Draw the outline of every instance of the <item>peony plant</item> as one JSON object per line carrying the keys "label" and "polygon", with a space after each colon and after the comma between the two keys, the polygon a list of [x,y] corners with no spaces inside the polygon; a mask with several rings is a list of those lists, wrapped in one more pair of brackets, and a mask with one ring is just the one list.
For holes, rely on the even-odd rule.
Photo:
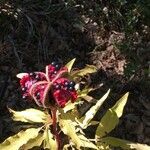
{"label": "peony plant", "polygon": [[[39,149],[63,150],[76,149],[86,149],[109,150],[113,147],[120,147],[124,149],[142,149],[146,150],[150,149],[150,147],[147,145],[137,143],[133,143],[129,141],[120,139],[113,137],[107,136],[108,133],[112,131],[119,122],[119,118],[122,116],[123,110],[128,98],[128,92],[120,99],[117,102],[113,107],[109,109],[99,122],[93,119],[95,115],[100,108],[103,103],[109,95],[110,89],[100,100],[96,100],[96,104],[91,107],[87,112],[84,112],[85,115],[81,116],[79,113],[77,106],[82,106],[83,108],[85,104],[84,101],[86,100],[89,102],[91,102],[93,98],[87,94],[94,89],[87,86],[81,90],[80,85],[81,80],[85,75],[96,72],[96,68],[91,65],[87,65],[84,69],[78,70],[73,70],[72,67],[75,61],[75,58],[68,63],[64,66],[62,66],[57,62],[53,62],[49,65],[46,66],[46,71],[44,72],[20,73],[16,76],[20,79],[20,84],[22,92],[22,98],[31,101],[33,101],[39,106],[38,109],[33,108],[27,109],[23,111],[15,111],[9,108],[10,113],[12,113],[12,119],[15,121],[19,121],[31,124],[30,128],[21,131],[15,135],[8,137],[4,142],[0,144],[0,150],[25,150],[38,148]],[[95,137],[92,139],[87,139],[85,132],[88,127],[93,127],[94,124],[97,127],[95,131]]]}

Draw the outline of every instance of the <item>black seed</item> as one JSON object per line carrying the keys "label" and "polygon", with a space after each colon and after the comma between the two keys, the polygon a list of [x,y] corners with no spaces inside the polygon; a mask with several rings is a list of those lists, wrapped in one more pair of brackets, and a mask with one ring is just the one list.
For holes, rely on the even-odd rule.
{"label": "black seed", "polygon": [[22,99],[26,99],[28,97],[24,95],[23,94]]}
{"label": "black seed", "polygon": [[69,90],[72,91],[74,90],[74,87],[68,87]]}
{"label": "black seed", "polygon": [[36,98],[39,99],[40,99],[40,93],[38,93],[40,92],[36,93]]}
{"label": "black seed", "polygon": [[32,72],[28,74],[30,75],[29,76],[33,78],[37,75],[36,74]]}
{"label": "black seed", "polygon": [[72,87],[76,86],[75,85],[75,82],[74,81],[70,81],[69,85]]}
{"label": "black seed", "polygon": [[56,63],[55,68],[57,71],[61,68],[60,64],[57,64]]}
{"label": "black seed", "polygon": [[50,64],[53,66],[54,66],[58,63],[54,61]]}
{"label": "black seed", "polygon": [[40,80],[41,79],[39,74],[38,73],[35,77],[36,80]]}
{"label": "black seed", "polygon": [[21,89],[23,93],[24,92],[27,90],[27,89],[28,88],[24,87]]}

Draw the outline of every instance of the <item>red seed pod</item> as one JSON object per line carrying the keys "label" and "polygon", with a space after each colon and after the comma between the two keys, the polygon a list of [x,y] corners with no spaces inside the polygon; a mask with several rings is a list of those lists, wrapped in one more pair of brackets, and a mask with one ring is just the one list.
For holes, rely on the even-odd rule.
{"label": "red seed pod", "polygon": [[[56,104],[60,107],[64,107],[66,103],[70,100],[73,102],[77,99],[77,93],[74,88],[75,84],[73,81],[69,81],[68,79],[63,76],[67,73],[68,73],[68,69],[65,67],[61,67],[53,62],[53,63],[47,66],[46,67],[46,73],[41,72],[25,73],[18,74],[17,77],[21,79],[20,81],[21,89],[22,87],[23,97],[26,98],[33,98],[37,105],[38,105],[42,107],[48,107],[53,106]],[[55,103],[55,104],[53,103],[54,101]]]}

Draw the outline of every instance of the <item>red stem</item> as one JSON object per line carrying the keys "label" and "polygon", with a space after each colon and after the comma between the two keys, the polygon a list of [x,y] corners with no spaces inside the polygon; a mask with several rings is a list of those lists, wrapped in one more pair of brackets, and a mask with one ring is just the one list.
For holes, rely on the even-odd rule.
{"label": "red stem", "polygon": [[52,114],[53,126],[53,131],[55,138],[56,139],[58,148],[56,149],[60,150],[60,140],[59,135],[57,131],[57,119],[56,115],[57,109],[53,108],[55,109],[51,109]]}

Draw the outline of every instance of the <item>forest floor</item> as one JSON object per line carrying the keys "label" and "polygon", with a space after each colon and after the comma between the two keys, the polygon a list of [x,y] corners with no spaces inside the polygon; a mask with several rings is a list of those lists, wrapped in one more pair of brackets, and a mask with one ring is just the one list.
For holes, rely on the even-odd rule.
{"label": "forest floor", "polygon": [[[125,32],[127,30],[119,29],[117,25],[110,21],[106,21],[109,26],[102,26],[98,20],[108,18],[97,18],[100,16],[91,16],[90,13],[84,10],[84,13],[78,13],[78,10],[73,10],[69,8],[64,10],[62,5],[59,6],[60,10],[55,12],[56,18],[52,12],[48,12],[54,17],[50,20],[42,16],[43,10],[37,14],[36,6],[32,9],[24,5],[24,7],[18,11],[18,17],[17,19],[10,15],[2,14],[8,19],[4,19],[4,23],[1,29],[5,27],[9,29],[3,32],[3,37],[0,42],[0,121],[0,141],[24,128],[21,124],[12,122],[7,107],[17,110],[21,110],[30,107],[28,102],[22,100],[18,79],[15,76],[20,72],[28,72],[36,70],[44,70],[45,66],[54,60],[58,60],[65,64],[72,59],[76,57],[75,67],[82,68],[87,64],[96,65],[98,72],[90,76],[89,81],[92,86],[102,86],[92,94],[92,95],[99,99],[110,87],[111,93],[109,97],[98,114],[95,119],[99,120],[100,116],[120,98],[124,94],[129,91],[129,98],[122,117],[121,117],[120,122],[116,129],[110,133],[116,137],[150,145],[150,58],[149,48],[150,46],[150,28],[142,22],[138,22],[138,28],[134,26],[134,30],[129,34]],[[93,8],[95,6],[87,6]],[[91,8],[87,8],[85,9],[90,10]],[[3,5],[4,8],[8,6]]]}

